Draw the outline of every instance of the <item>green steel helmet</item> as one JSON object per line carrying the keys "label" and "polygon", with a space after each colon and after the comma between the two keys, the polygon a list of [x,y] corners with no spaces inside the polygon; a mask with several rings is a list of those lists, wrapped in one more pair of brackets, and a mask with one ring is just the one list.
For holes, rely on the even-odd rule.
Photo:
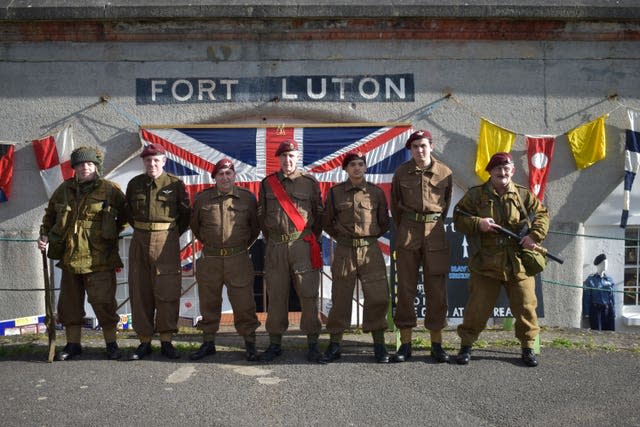
{"label": "green steel helmet", "polygon": [[528,276],[534,276],[537,274],[542,272],[546,266],[546,259],[544,255],[539,252],[525,249],[522,249],[520,252],[521,261],[525,269],[525,271]]}
{"label": "green steel helmet", "polygon": [[98,149],[94,147],[81,146],[72,151],[71,156],[71,166],[74,167],[78,164],[85,162],[93,162],[96,166],[96,168],[100,174],[102,170],[103,158],[103,153]]}

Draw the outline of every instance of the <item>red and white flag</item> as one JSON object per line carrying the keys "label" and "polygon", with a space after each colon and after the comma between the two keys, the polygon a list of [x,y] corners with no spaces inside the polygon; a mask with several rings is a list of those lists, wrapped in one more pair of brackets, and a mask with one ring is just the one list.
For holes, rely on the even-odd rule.
{"label": "red and white flag", "polygon": [[45,188],[48,197],[50,197],[58,186],[67,179],[73,176],[74,172],[70,164],[70,157],[74,147],[72,128],[71,126],[66,126],[54,135],[49,135],[40,139],[33,140],[32,143],[36,159]]}
{"label": "red and white flag", "polygon": [[525,140],[528,153],[529,181],[529,187],[539,200],[543,200],[544,196],[544,192],[553,155],[555,143],[555,136],[525,136]]}

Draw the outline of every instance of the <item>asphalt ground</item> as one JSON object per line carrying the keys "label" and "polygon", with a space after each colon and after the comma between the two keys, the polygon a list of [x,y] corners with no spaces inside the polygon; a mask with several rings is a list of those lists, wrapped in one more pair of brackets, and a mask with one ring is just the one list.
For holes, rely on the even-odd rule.
{"label": "asphalt ground", "polygon": [[[519,347],[511,331],[493,329],[485,331],[474,349],[470,365],[434,364],[429,355],[429,343],[423,331],[416,330],[413,356],[408,362],[385,365],[374,363],[369,334],[345,333],[342,359],[326,366],[305,361],[306,338],[298,332],[287,334],[283,340],[284,354],[271,363],[249,363],[244,360],[241,339],[231,331],[221,332],[217,340],[217,354],[196,362],[189,360],[188,353],[198,348],[201,336],[194,330],[181,330],[174,342],[183,354],[181,360],[167,360],[160,355],[156,344],[150,357],[138,362],[104,360],[101,333],[89,330],[83,332],[83,355],[70,361],[46,363],[46,336],[0,337],[0,373],[3,397],[0,404],[0,422],[6,426],[109,425],[179,425],[238,426],[255,425],[280,426],[321,425],[380,426],[437,424],[442,425],[514,426],[524,424],[545,426],[566,425],[594,426],[599,425],[640,426],[640,334],[601,332],[578,329],[543,328],[541,338],[540,366],[528,369],[519,361]],[[128,353],[135,349],[137,341],[132,333],[125,332],[119,335],[120,346]],[[455,354],[459,342],[453,329],[444,333],[445,348]],[[257,347],[265,349],[268,337],[260,332]],[[388,333],[387,340],[391,344],[396,334]],[[322,335],[321,346],[325,347],[328,336]],[[59,336],[58,349],[64,345],[64,338]]]}

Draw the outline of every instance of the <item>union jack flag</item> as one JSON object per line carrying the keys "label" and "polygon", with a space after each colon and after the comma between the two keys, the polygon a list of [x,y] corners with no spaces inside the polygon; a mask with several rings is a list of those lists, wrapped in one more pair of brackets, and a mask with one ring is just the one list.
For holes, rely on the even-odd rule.
{"label": "union jack flag", "polygon": [[[181,127],[145,126],[140,129],[140,138],[144,144],[155,143],[162,145],[167,152],[166,171],[180,177],[186,185],[192,201],[196,193],[214,184],[210,172],[217,161],[227,157],[234,162],[237,183],[258,195],[261,180],[281,167],[275,153],[281,142],[293,139],[298,143],[301,153],[300,167],[317,178],[324,196],[331,185],[348,179],[341,166],[343,158],[350,151],[356,149],[367,155],[367,180],[380,186],[389,197],[392,176],[396,168],[410,157],[404,146],[412,130],[409,124],[360,124],[356,125],[308,125],[293,127],[254,127],[198,126]],[[388,254],[388,239],[382,239],[382,248]],[[184,259],[192,257],[192,250],[188,249]]]}

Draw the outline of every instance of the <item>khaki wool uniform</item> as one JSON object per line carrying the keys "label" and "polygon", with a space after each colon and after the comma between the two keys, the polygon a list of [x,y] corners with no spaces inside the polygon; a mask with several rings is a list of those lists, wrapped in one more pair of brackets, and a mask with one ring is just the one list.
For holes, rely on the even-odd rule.
{"label": "khaki wool uniform", "polygon": [[177,332],[177,324],[179,313],[179,301],[181,290],[181,269],[179,236],[188,228],[190,217],[190,206],[184,183],[173,175],[163,172],[156,180],[145,174],[137,175],[128,184],[126,194],[130,222],[134,230],[129,252],[129,287],[134,329],[140,338],[150,339],[154,333],[169,334]]}
{"label": "khaki wool uniform", "polygon": [[454,211],[453,219],[457,231],[464,233],[470,241],[471,252],[469,262],[470,275],[468,300],[463,317],[463,323],[457,327],[462,346],[471,346],[483,330],[496,302],[501,286],[504,286],[515,322],[515,335],[521,342],[523,348],[532,348],[539,331],[536,312],[537,300],[535,293],[535,279],[526,275],[518,253],[520,248],[518,242],[498,233],[479,231],[479,219],[490,217],[499,225],[519,235],[526,221],[523,210],[532,217],[528,235],[537,243],[542,242],[547,235],[549,224],[549,215],[547,210],[527,188],[511,183],[503,196],[498,195],[489,181],[481,186],[472,187],[459,202],[456,207],[472,215],[468,217]]}
{"label": "khaki wool uniform", "polygon": [[57,188],[46,207],[40,230],[40,235],[49,235],[50,245],[52,241],[51,235],[64,236],[65,244],[64,256],[56,265],[62,269],[61,288],[58,304],[58,319],[67,328],[74,329],[74,336],[68,337],[68,342],[80,343],[80,330],[85,314],[84,306],[85,292],[101,326],[107,343],[115,341],[117,324],[119,317],[116,313],[116,278],[115,269],[123,266],[118,251],[118,235],[126,221],[124,195],[116,183],[100,178],[80,184],[74,177],[67,180]]}
{"label": "khaki wool uniform", "polygon": [[286,178],[282,172],[275,173],[296,208],[306,221],[306,227],[302,234],[298,233],[293,223],[286,214],[269,185],[266,178],[261,182],[258,210],[258,220],[264,235],[267,240],[265,262],[265,279],[267,283],[268,301],[268,314],[266,324],[266,331],[272,335],[281,335],[288,329],[288,309],[290,284],[292,280],[301,304],[302,315],[300,329],[307,334],[320,334],[321,324],[318,315],[319,270],[312,269],[309,243],[302,239],[310,233],[320,237],[323,206],[318,182],[312,176],[298,170]]}
{"label": "khaki wool uniform", "polygon": [[240,335],[251,340],[260,324],[257,318],[253,289],[254,277],[254,267],[247,251],[259,235],[259,229],[257,219],[257,204],[255,196],[248,190],[234,186],[230,194],[223,194],[215,187],[203,191],[196,196],[191,221],[191,230],[204,246],[202,255],[198,260],[196,266],[196,274],[202,319],[198,323],[198,328],[204,332],[204,341],[212,341],[219,328],[221,313],[223,285],[227,284],[227,292],[233,311],[235,328]]}
{"label": "khaki wool uniform", "polygon": [[395,172],[392,180],[391,201],[392,218],[397,227],[396,238],[397,304],[394,319],[395,325],[400,329],[409,329],[417,326],[417,318],[414,307],[414,299],[417,293],[419,266],[423,268],[426,309],[424,324],[427,329],[437,331],[445,328],[448,305],[447,298],[446,278],[449,268],[449,249],[444,227],[444,223],[451,200],[453,180],[451,170],[441,162],[431,157],[432,162],[428,168],[420,170],[413,159],[400,165]]}
{"label": "khaki wool uniform", "polygon": [[377,186],[366,181],[356,186],[348,180],[331,188],[327,196],[323,221],[323,228],[337,243],[331,268],[332,276],[332,304],[327,323],[327,331],[331,334],[342,334],[350,325],[353,294],[356,280],[360,279],[364,295],[363,324],[363,332],[386,330],[387,326],[386,315],[389,303],[389,293],[386,269],[381,250],[376,240],[389,229],[389,218],[386,199],[383,191]]}

